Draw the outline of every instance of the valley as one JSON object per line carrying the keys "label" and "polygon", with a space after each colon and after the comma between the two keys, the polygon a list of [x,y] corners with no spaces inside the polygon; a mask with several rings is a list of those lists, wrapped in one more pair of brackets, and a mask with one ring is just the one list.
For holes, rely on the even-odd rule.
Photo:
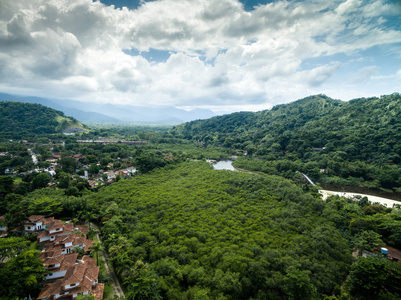
{"label": "valley", "polygon": [[[34,104],[5,103],[0,120],[4,124],[12,122],[13,126],[3,126],[0,144],[0,208],[2,237],[0,243],[6,259],[0,265],[0,279],[4,280],[16,259],[22,259],[15,249],[21,249],[23,254],[39,255],[43,249],[38,247],[36,235],[21,235],[18,228],[31,216],[54,218],[80,225],[91,223],[98,227],[100,242],[96,249],[105,253],[102,261],[114,270],[116,277],[109,278],[101,265],[99,283],[104,284],[104,299],[270,299],[367,299],[372,294],[377,300],[401,295],[399,288],[391,284],[401,275],[397,252],[401,247],[401,210],[397,203],[367,195],[350,194],[350,199],[343,192],[366,188],[389,195],[383,198],[399,199],[400,185],[399,146],[396,138],[401,127],[396,118],[401,100],[400,95],[394,94],[382,98],[360,99],[346,103],[320,95],[314,96],[258,113],[238,113],[171,126],[93,126],[85,125],[54,110]],[[40,295],[44,280],[37,271],[37,283],[19,285],[20,295]],[[369,275],[371,268],[380,274],[379,281],[372,287],[373,279],[359,281]],[[14,284],[1,289],[6,299],[15,293]],[[334,183],[339,192],[332,192],[320,187]],[[124,293],[112,291],[117,277]],[[354,111],[364,111],[365,118],[357,119]],[[369,259],[351,254],[371,252]],[[381,254],[381,247],[392,250],[386,256]],[[28,265],[34,262],[39,269],[40,263],[34,259],[25,261]],[[38,113],[44,114],[39,125],[35,117]],[[307,175],[317,186],[310,184],[300,172]],[[73,132],[63,133],[67,128],[82,128]],[[22,239],[16,244],[10,243],[15,238]],[[374,119],[367,119],[366,115],[376,115]],[[335,122],[341,114],[341,124]],[[17,272],[14,277],[23,276]]]}

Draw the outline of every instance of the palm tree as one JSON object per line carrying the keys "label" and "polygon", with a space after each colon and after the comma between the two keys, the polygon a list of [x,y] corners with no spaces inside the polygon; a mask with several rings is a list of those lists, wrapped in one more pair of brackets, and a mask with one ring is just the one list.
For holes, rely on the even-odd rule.
{"label": "palm tree", "polygon": [[91,250],[95,253],[96,257],[96,264],[98,267],[99,263],[98,264],[99,260],[99,252],[103,250],[103,248],[100,241],[95,241],[97,242],[94,242],[93,246],[89,247],[89,249],[93,249]]}
{"label": "palm tree", "polygon": [[93,240],[95,236],[97,231],[92,227],[90,227],[89,230],[86,235],[87,235],[87,238]]}

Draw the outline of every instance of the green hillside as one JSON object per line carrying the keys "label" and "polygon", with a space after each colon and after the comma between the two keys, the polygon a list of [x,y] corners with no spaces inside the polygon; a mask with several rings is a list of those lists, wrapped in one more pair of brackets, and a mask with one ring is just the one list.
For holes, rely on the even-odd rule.
{"label": "green hillside", "polygon": [[[307,172],[313,179],[325,182],[358,185],[375,188],[400,188],[401,171],[398,165],[401,161],[401,96],[397,93],[378,98],[357,99],[347,102],[332,99],[323,95],[311,96],[289,104],[275,106],[270,110],[253,113],[236,113],[207,120],[190,122],[176,127],[171,131],[175,136],[190,139],[206,147],[219,145],[233,150],[247,151],[248,159],[239,159],[236,166],[294,178],[297,171]],[[258,158],[257,162],[251,158]]]}
{"label": "green hillside", "polygon": [[30,137],[40,135],[60,133],[65,129],[70,128],[81,128],[84,126],[76,120],[70,117],[66,117],[63,112],[58,111],[38,104],[23,103],[15,102],[0,102],[0,118],[1,138],[6,139],[27,139]]}

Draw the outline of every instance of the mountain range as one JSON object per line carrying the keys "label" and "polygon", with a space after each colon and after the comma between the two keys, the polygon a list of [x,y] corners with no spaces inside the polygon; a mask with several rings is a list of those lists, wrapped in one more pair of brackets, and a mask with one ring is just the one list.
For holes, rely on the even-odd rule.
{"label": "mountain range", "polygon": [[189,111],[170,106],[158,107],[148,107],[125,105],[117,105],[109,103],[99,105],[97,104],[71,100],[64,100],[45,98],[30,96],[23,96],[0,93],[0,101],[8,101],[40,104],[63,112],[66,115],[71,116],[83,123],[125,123],[158,124],[178,124],[194,120],[211,118],[216,115],[213,111],[206,109],[196,109]]}

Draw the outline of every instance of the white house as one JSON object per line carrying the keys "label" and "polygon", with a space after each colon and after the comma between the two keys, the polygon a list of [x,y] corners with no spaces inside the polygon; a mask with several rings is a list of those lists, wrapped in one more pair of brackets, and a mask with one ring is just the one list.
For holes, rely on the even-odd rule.
{"label": "white house", "polygon": [[46,280],[52,280],[64,277],[67,271],[70,267],[76,263],[78,255],[78,253],[74,253],[70,254],[64,255],[59,255],[55,257],[49,257],[45,258],[43,264],[46,270],[47,270],[51,272],[46,274]]}

